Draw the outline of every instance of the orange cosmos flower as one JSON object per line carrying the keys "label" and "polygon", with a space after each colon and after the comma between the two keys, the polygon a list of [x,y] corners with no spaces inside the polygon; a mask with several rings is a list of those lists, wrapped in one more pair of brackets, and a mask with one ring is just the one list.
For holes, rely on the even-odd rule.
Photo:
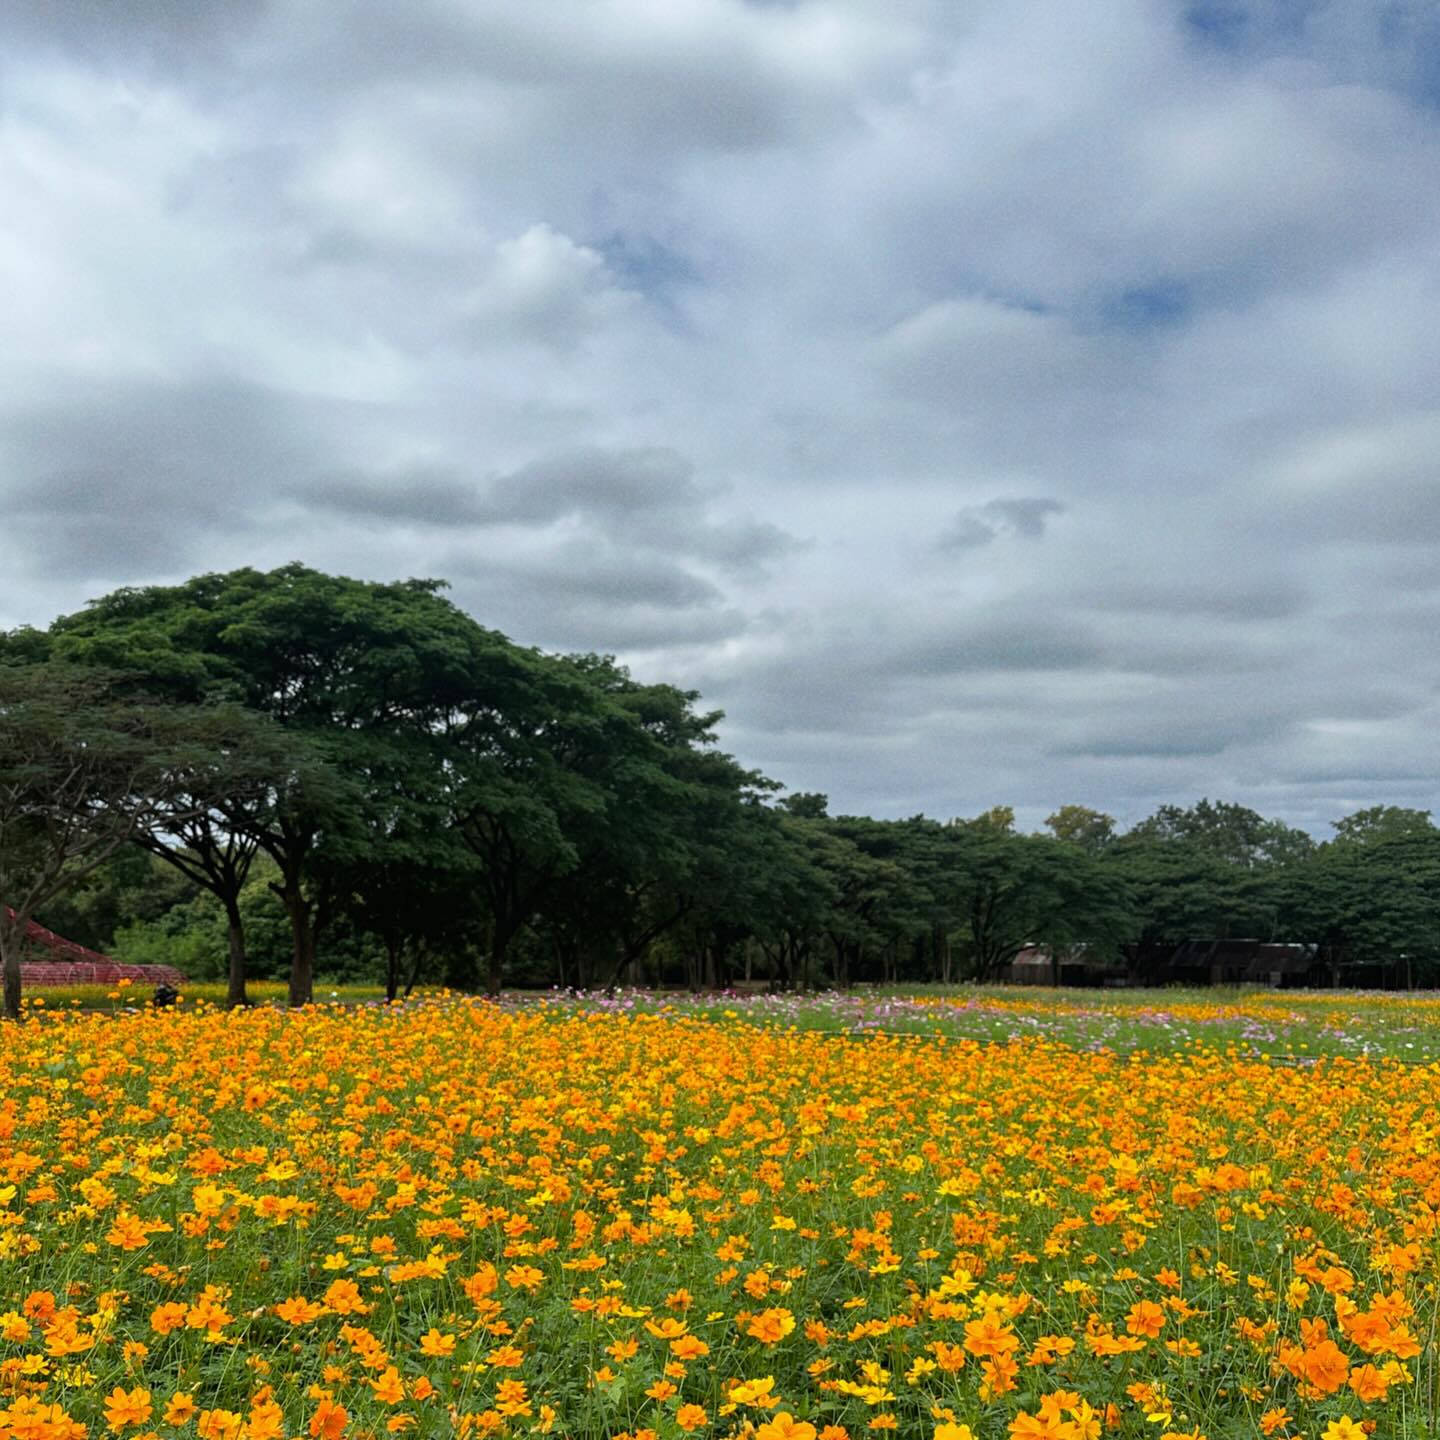
{"label": "orange cosmos flower", "polygon": [[979,1319],[966,1323],[964,1331],[964,1349],[977,1356],[996,1356],[1009,1354],[1019,1346],[1019,1340],[1015,1333],[992,1315],[985,1315]]}
{"label": "orange cosmos flower", "polygon": [[1384,1400],[1388,1392],[1390,1382],[1383,1373],[1372,1364],[1368,1363],[1351,1371],[1348,1380],[1349,1387],[1358,1398],[1366,1403]]}
{"label": "orange cosmos flower", "polygon": [[795,1320],[793,1314],[787,1309],[777,1307],[765,1310],[753,1316],[745,1326],[746,1333],[766,1344],[776,1344],[795,1330]]}
{"label": "orange cosmos flower", "polygon": [[284,1423],[282,1407],[271,1398],[257,1399],[252,1404],[251,1412],[244,1425],[243,1440],[280,1440],[284,1433]]}
{"label": "orange cosmos flower", "polygon": [[150,1324],[155,1333],[164,1335],[184,1325],[189,1306],[182,1303],[170,1302],[156,1307],[151,1313]]}
{"label": "orange cosmos flower", "polygon": [[140,1425],[146,1422],[153,1412],[150,1392],[142,1387],[136,1387],[128,1391],[117,1386],[104,1401],[104,1411],[108,1428],[117,1433],[127,1428]]}
{"label": "orange cosmos flower", "polygon": [[816,1428],[807,1422],[797,1421],[790,1412],[780,1411],[757,1428],[755,1432],[755,1440],[815,1440]]}
{"label": "orange cosmos flower", "polygon": [[1126,1328],[1133,1335],[1141,1335],[1151,1338],[1157,1337],[1166,1324],[1166,1316],[1161,1306],[1150,1301],[1142,1300],[1132,1306],[1126,1318]]}
{"label": "orange cosmos flower", "polygon": [[197,1432],[201,1440],[240,1440],[243,1424],[243,1417],[238,1413],[223,1409],[200,1410],[197,1421]]}
{"label": "orange cosmos flower", "polygon": [[192,1394],[185,1392],[175,1392],[165,1406],[163,1418],[167,1425],[178,1427],[185,1425],[196,1412],[197,1404]]}
{"label": "orange cosmos flower", "polygon": [[315,1440],[339,1440],[344,1433],[350,1417],[344,1407],[327,1398],[321,1400],[310,1420],[308,1428],[310,1436]]}
{"label": "orange cosmos flower", "polygon": [[325,1306],[301,1297],[291,1297],[275,1306],[275,1312],[278,1317],[290,1324],[296,1326],[310,1323],[327,1313]]}
{"label": "orange cosmos flower", "polygon": [[1009,1433],[1013,1440],[1074,1440],[1076,1430],[1074,1424],[1062,1420],[1057,1412],[1053,1410],[1039,1415],[1033,1415],[1021,1409],[1009,1423]]}
{"label": "orange cosmos flower", "polygon": [[1305,1352],[1300,1362],[1303,1375],[1316,1390],[1328,1394],[1340,1388],[1345,1383],[1349,1373],[1349,1361],[1332,1340],[1327,1339]]}
{"label": "orange cosmos flower", "polygon": [[376,1397],[382,1404],[391,1405],[400,1403],[405,1397],[404,1384],[397,1368],[393,1366],[387,1366],[377,1378],[366,1382],[374,1392]]}
{"label": "orange cosmos flower", "polygon": [[332,1282],[325,1292],[324,1303],[333,1312],[340,1315],[369,1314],[370,1307],[364,1302],[357,1285],[353,1280],[341,1278]]}
{"label": "orange cosmos flower", "polygon": [[134,1214],[122,1211],[114,1221],[105,1238],[111,1245],[127,1251],[137,1250],[148,1245],[148,1238],[145,1226]]}

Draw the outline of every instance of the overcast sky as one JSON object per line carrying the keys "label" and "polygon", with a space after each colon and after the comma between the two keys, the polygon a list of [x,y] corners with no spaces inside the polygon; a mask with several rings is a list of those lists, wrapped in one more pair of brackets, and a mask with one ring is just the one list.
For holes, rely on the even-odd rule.
{"label": "overcast sky", "polygon": [[4,0],[0,39],[0,625],[45,622],[116,586],[292,560],[368,578],[443,576],[476,618],[527,644],[618,652],[640,676],[692,684],[727,712],[726,747],[795,788],[829,791],[835,811],[946,817],[1011,802],[1030,826],[1067,800],[1137,820],[1165,801],[1230,798],[1313,829],[1372,802],[1440,808],[1440,472],[1440,11],[1431,0],[1103,0]]}

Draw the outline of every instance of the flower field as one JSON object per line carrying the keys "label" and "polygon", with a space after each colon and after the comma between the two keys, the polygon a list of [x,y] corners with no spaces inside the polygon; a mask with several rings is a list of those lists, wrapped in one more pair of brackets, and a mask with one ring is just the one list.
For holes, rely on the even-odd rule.
{"label": "flower field", "polygon": [[[400,1007],[54,1013],[0,1029],[0,1440],[433,1436],[720,1437],[845,1440],[885,1431],[933,1440],[1265,1435],[1323,1440],[1434,1435],[1440,1399],[1435,1347],[1440,1157],[1440,1065],[1399,1061],[1393,1048],[1283,1064],[1191,1013],[1165,1046],[1126,1050],[1039,1025],[981,1039],[946,1032],[941,1014],[923,1035],[768,1020],[726,1009],[438,999]],[[1413,1000],[1391,1014],[1424,1033],[1436,1016]],[[1330,995],[1314,1010],[1316,1037],[1344,1002]],[[1015,1005],[1061,1014],[1064,1001],[1011,995]]]}

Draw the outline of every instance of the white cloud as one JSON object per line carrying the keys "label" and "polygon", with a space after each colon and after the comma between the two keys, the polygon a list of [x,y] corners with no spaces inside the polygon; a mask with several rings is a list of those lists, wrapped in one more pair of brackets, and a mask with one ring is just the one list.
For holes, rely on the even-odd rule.
{"label": "white cloud", "polygon": [[539,223],[496,247],[492,269],[467,300],[467,324],[480,344],[498,341],[532,342],[565,350],[611,325],[623,324],[638,298],[615,283],[599,253]]}
{"label": "white cloud", "polygon": [[77,0],[18,0],[0,12],[0,268],[8,341],[0,352],[0,499],[31,541],[0,583],[0,623],[45,619],[111,584],[291,558],[375,576],[449,570],[481,618],[545,645],[618,648],[726,706],[744,758],[852,809],[959,814],[1004,801],[1037,818],[1072,797],[1135,816],[1159,800],[1220,793],[1324,826],[1342,798],[1440,806],[1432,769],[1440,493],[1429,465],[1440,426],[1440,97],[1421,60],[1435,34],[1425,5],[1389,6],[1389,41],[1373,12],[1326,4],[1283,26],[1271,8],[1230,6],[1206,28],[1196,5],[1048,0],[568,0],[513,6],[252,0],[212,7],[139,0],[125,14]]}

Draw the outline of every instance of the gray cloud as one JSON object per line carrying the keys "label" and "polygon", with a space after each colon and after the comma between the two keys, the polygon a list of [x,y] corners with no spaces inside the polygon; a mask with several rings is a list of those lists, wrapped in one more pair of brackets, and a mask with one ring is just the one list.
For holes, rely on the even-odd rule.
{"label": "gray cloud", "polygon": [[654,448],[611,451],[589,448],[549,456],[487,481],[474,481],[452,472],[428,468],[382,475],[363,472],[321,477],[297,488],[297,500],[359,519],[447,527],[583,528],[633,552],[654,551],[710,563],[724,570],[751,575],[760,573],[766,564],[797,548],[797,540],[773,524],[713,514],[718,494],[699,485],[692,464],[672,449]]}
{"label": "gray cloud", "polygon": [[1062,758],[1113,759],[1216,758],[1239,745],[1280,738],[1288,727],[1272,717],[1202,716],[1185,723],[1170,722],[1162,731],[1147,723],[1123,725],[1104,729],[1056,747],[1054,754]]}
{"label": "gray cloud", "polygon": [[6,511],[27,524],[26,560],[38,566],[67,565],[126,580],[200,561],[207,538],[248,531],[285,480],[303,471],[340,425],[344,406],[309,406],[282,392],[222,377],[175,383],[128,381],[60,385],[43,400],[10,406],[0,431],[4,478],[0,493]]}
{"label": "gray cloud", "polygon": [[1134,583],[1123,581],[1094,590],[1083,598],[1086,605],[1100,611],[1235,622],[1267,622],[1291,619],[1307,608],[1307,590],[1300,584],[1284,580],[1239,581],[1216,585],[1195,577],[1176,577],[1168,582]]}
{"label": "gray cloud", "polygon": [[1433,760],[1440,668],[1432,641],[1439,597],[1440,89],[1433,5],[1269,5],[896,0],[611,0],[512,5],[134,1],[18,0],[0,8],[0,294],[0,506],[25,541],[0,577],[0,624],[45,620],[113,584],[296,558],[348,573],[447,575],[477,617],[533,644],[619,651],[645,673],[699,686],[728,712],[726,742],[795,787],[829,791],[838,809],[955,814],[1013,802],[1030,823],[1071,798],[1135,819],[1162,801],[1223,794],[1323,830],[1347,802],[1440,806]]}
{"label": "gray cloud", "polygon": [[726,641],[744,632],[748,624],[743,612],[727,604],[719,588],[679,565],[657,556],[640,557],[597,541],[572,541],[560,547],[520,557],[496,558],[461,551],[447,556],[442,570],[453,578],[458,597],[504,630],[556,649],[670,651]]}
{"label": "gray cloud", "polygon": [[490,515],[497,521],[546,522],[577,515],[606,524],[632,521],[657,512],[695,512],[703,507],[705,497],[696,482],[692,466],[679,453],[665,448],[612,454],[590,449],[542,460],[497,480],[489,490]]}
{"label": "gray cloud", "polygon": [[1041,498],[993,499],[977,506],[966,507],[958,512],[936,543],[943,550],[963,550],[986,545],[1006,534],[1034,540],[1043,536],[1049,516],[1063,512],[1065,507],[1056,500]]}
{"label": "gray cloud", "polygon": [[43,49],[58,47],[96,65],[148,57],[173,65],[195,52],[210,52],[252,27],[264,12],[266,0],[231,0],[224,5],[196,6],[185,0],[130,0],[122,7],[95,0],[13,0],[6,8],[5,24],[12,36]]}

